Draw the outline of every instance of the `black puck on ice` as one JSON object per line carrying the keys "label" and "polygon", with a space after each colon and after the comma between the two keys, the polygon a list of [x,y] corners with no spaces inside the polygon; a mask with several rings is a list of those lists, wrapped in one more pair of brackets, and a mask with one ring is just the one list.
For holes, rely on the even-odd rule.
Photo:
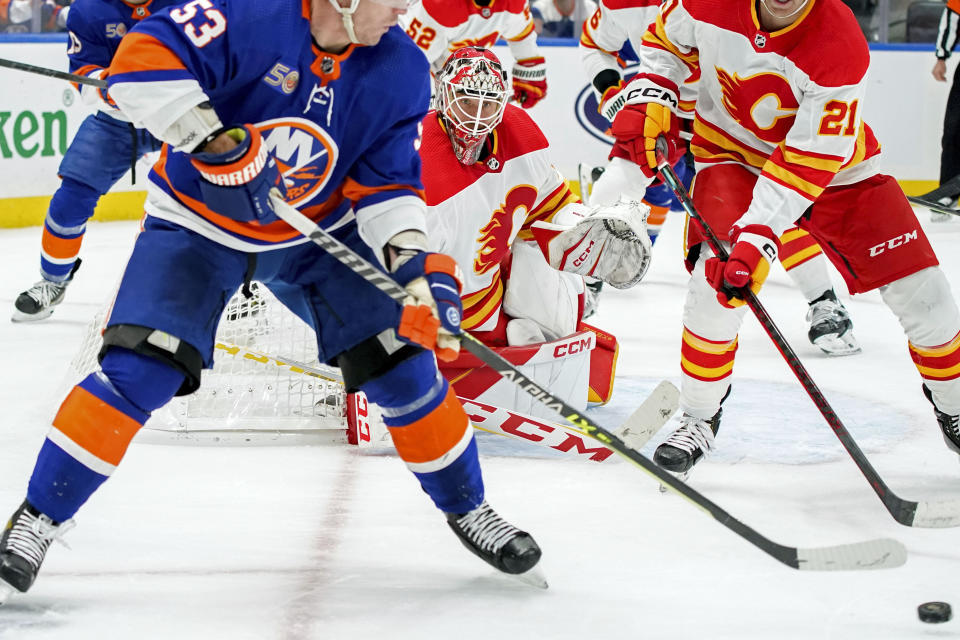
{"label": "black puck on ice", "polygon": [[945,602],[928,602],[918,606],[918,616],[921,621],[929,623],[939,623],[949,621],[952,616],[952,610],[950,605]]}

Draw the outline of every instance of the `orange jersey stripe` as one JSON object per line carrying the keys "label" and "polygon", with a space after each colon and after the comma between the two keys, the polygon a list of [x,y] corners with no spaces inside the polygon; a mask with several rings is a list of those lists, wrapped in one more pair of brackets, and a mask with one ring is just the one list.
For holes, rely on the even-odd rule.
{"label": "orange jersey stripe", "polygon": [[451,385],[442,403],[427,415],[411,424],[400,427],[388,427],[398,454],[405,462],[417,464],[435,461],[449,452],[460,442],[470,425]]}
{"label": "orange jersey stripe", "polygon": [[412,191],[425,201],[425,194],[422,189],[418,189],[410,185],[403,185],[393,184],[374,187],[369,187],[361,184],[349,177],[344,180],[343,189],[343,196],[355,203],[365,197],[378,193],[395,190],[408,190]]}
{"label": "orange jersey stripe", "polygon": [[149,35],[136,32],[132,32],[124,36],[109,68],[110,74],[115,76],[127,73],[158,70],[186,70],[185,66],[178,56],[157,39]]}
{"label": "orange jersey stripe", "polygon": [[53,421],[53,426],[75,443],[97,458],[112,465],[117,466],[123,458],[130,442],[141,427],[140,423],[80,387],[74,387],[62,405]]}

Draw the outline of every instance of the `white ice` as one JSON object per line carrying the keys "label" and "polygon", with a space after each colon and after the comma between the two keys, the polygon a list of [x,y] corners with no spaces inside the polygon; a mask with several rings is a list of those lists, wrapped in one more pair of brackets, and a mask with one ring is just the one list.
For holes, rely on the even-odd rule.
{"label": "white ice", "polygon": [[[198,447],[134,443],[118,471],[77,515],[78,525],[66,538],[72,549],[53,547],[34,588],[0,608],[0,638],[7,640],[408,638],[534,638],[887,639],[960,637],[960,619],[934,626],[917,620],[916,605],[936,599],[960,605],[960,530],[915,530],[895,524],[754,319],[748,317],[741,335],[733,393],[726,406],[716,454],[697,467],[690,483],[733,515],[779,543],[808,547],[895,536],[909,548],[907,565],[883,572],[803,573],[779,564],[679,497],[661,494],[649,476],[627,462],[598,464],[549,456],[535,446],[480,439],[488,499],[503,515],[537,536],[550,589],[543,592],[508,580],[464,550],[396,455],[368,454],[349,447]],[[806,341],[805,302],[776,268],[761,297],[846,426],[894,492],[912,501],[960,496],[960,462],[945,447],[896,320],[875,293],[846,299],[864,353],[830,360]],[[53,410],[52,395],[87,323],[115,284],[137,230],[134,223],[91,224],[83,248],[84,266],[52,319],[31,326],[0,321],[2,365],[0,441],[0,518],[19,506]],[[595,324],[618,335],[621,347],[615,399],[592,415],[613,429],[661,378],[678,382],[680,320],[686,277],[680,258],[680,218],[673,216],[655,247],[655,261],[644,283],[632,291],[605,290]],[[37,279],[40,228],[0,232],[0,310],[11,312],[16,294]],[[918,213],[960,295],[960,221],[934,226]]]}

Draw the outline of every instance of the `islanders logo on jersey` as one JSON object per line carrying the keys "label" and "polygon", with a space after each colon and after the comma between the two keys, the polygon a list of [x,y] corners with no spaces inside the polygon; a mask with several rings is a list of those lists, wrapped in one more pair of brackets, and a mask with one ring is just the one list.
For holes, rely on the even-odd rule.
{"label": "islanders logo on jersey", "polygon": [[328,133],[311,121],[294,117],[268,120],[258,124],[267,149],[273,152],[287,188],[287,202],[296,207],[306,204],[321,192],[329,181],[338,157],[338,146]]}
{"label": "islanders logo on jersey", "polygon": [[731,74],[716,66],[716,74],[722,90],[722,101],[725,109],[736,121],[762,141],[777,145],[785,139],[794,122],[799,103],[792,91],[788,80],[780,74],[764,72],[741,78],[737,73]]}

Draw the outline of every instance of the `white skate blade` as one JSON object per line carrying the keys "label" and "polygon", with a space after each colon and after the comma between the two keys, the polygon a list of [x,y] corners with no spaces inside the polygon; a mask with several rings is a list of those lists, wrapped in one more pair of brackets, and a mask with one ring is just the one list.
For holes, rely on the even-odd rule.
{"label": "white skate blade", "polygon": [[542,571],[539,564],[539,563],[527,571],[520,574],[505,574],[518,581],[531,586],[544,589],[548,589],[548,584]]}
{"label": "white skate blade", "polygon": [[[686,483],[690,475],[691,469],[686,471],[679,474],[670,473],[679,480]],[[671,490],[665,485],[661,484],[659,486],[659,490],[661,494],[666,494]]]}
{"label": "white skate blade", "polygon": [[589,206],[590,192],[592,186],[591,167],[581,162],[578,166],[578,173],[581,201],[585,206]]}
{"label": "white skate blade", "polygon": [[9,597],[15,593],[17,589],[15,589],[3,580],[0,580],[0,605],[5,604]]}
{"label": "white skate blade", "polygon": [[856,354],[861,352],[861,348],[858,342],[851,332],[847,331],[848,332],[840,336],[834,335],[825,335],[818,338],[813,343],[826,354],[830,356],[843,356]]}
{"label": "white skate blade", "polygon": [[15,309],[13,314],[11,316],[11,321],[15,323],[21,323],[32,322],[42,320],[52,315],[54,309],[51,307],[34,314],[27,314]]}

